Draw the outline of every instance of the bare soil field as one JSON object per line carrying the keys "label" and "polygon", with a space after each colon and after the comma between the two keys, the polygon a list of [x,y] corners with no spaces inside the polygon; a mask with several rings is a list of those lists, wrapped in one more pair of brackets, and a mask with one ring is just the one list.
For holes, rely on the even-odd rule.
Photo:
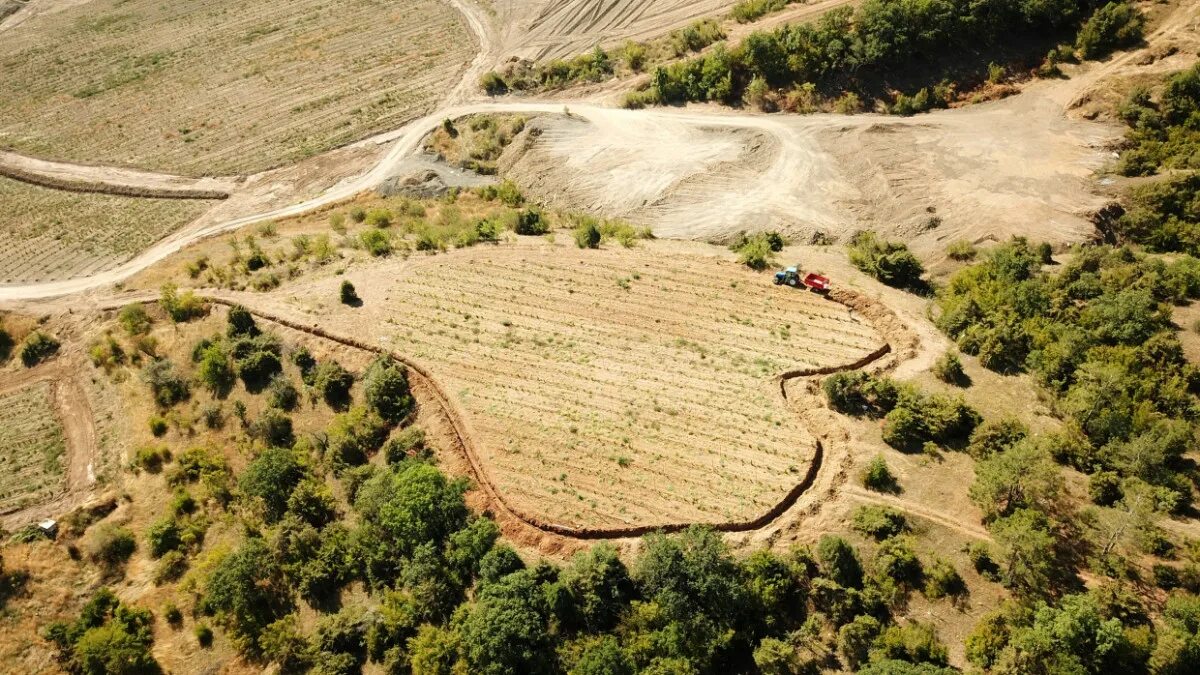
{"label": "bare soil field", "polygon": [[1107,124],[1066,119],[1060,106],[1046,95],[1049,84],[1034,87],[1022,97],[911,118],[871,115],[778,116],[718,114],[704,109],[633,111],[572,107],[570,116],[547,114],[532,122],[501,159],[501,171],[537,197],[562,208],[581,208],[648,224],[662,237],[725,240],[742,230],[779,230],[801,243],[819,234],[838,242],[865,228],[905,240],[919,254],[938,252],[950,241],[964,239],[979,242],[1024,234],[1060,244],[1087,239],[1093,228],[1086,215],[1106,201],[1094,193],[1093,172],[1108,160],[1106,146],[1118,132]]}
{"label": "bare soil field", "polygon": [[839,365],[860,359],[880,346],[882,339],[845,306],[805,293],[774,287],[766,277],[710,255],[690,253],[666,256],[671,244],[650,243],[641,248],[581,251],[570,245],[524,240],[513,245],[465,250],[357,271],[351,276],[365,302],[360,309],[336,305],[336,279],[323,280],[254,302],[293,315],[299,310],[319,316],[322,328],[391,348],[425,365],[464,409],[492,481],[516,509],[566,526],[595,527],[751,520],[769,509],[800,481],[813,457],[815,440],[790,414],[777,380],[784,371],[807,366]]}
{"label": "bare soil field", "polygon": [[47,500],[61,492],[64,486],[64,458],[66,443],[63,427],[57,418],[53,403],[52,386],[49,381],[40,381],[17,389],[0,393],[0,514],[8,513],[38,502]]}
{"label": "bare soil field", "polygon": [[735,0],[550,0],[543,3],[527,25],[516,55],[534,61],[568,57],[588,51],[597,45],[608,47],[628,39],[640,40],[660,35],[697,19],[720,12],[735,4]]}
{"label": "bare soil field", "polygon": [[77,278],[114,268],[203,213],[214,203],[201,200],[153,199],[67,192],[29,185],[0,177],[0,204],[5,205],[0,217],[0,285]]}
{"label": "bare soil field", "polygon": [[439,0],[402,0],[385,4],[362,0],[342,4],[319,0],[249,6],[225,0],[164,5],[150,0],[95,0],[79,6],[33,16],[7,31],[0,47],[0,145],[23,153],[68,160],[117,164],[189,174],[216,175],[254,171],[289,163],[399,125],[430,110],[474,53],[475,47],[459,12]]}

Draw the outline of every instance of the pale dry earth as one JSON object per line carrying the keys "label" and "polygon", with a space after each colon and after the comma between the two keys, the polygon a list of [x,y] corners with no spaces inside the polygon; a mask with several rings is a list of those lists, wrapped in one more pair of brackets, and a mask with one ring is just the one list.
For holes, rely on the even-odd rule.
{"label": "pale dry earth", "polygon": [[566,526],[618,526],[751,520],[769,509],[800,480],[813,456],[813,437],[791,419],[776,378],[789,369],[850,363],[878,348],[883,338],[846,307],[807,293],[764,285],[761,277],[728,260],[684,250],[672,242],[650,242],[634,249],[579,250],[572,244],[523,241],[498,247],[481,247],[364,268],[351,276],[365,303],[358,309],[335,304],[337,278],[323,279],[266,296],[246,295],[247,303],[398,351],[424,365],[465,409],[491,479],[517,509]]}

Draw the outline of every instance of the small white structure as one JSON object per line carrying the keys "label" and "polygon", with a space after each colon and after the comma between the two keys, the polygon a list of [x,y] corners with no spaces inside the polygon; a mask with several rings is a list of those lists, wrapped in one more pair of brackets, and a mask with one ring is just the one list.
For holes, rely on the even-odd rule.
{"label": "small white structure", "polygon": [[47,519],[38,523],[37,528],[46,536],[52,539],[56,537],[58,526],[57,521],[53,519]]}

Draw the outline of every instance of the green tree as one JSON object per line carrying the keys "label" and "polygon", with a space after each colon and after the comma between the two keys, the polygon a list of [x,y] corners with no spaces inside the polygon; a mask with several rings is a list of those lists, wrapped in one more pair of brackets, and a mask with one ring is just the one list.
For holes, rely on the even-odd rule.
{"label": "green tree", "polygon": [[347,406],[350,400],[350,390],[355,377],[335,361],[330,360],[322,362],[314,367],[311,374],[311,385],[323,398],[327,404],[336,409],[341,409]]}
{"label": "green tree", "polygon": [[838,630],[837,644],[839,653],[847,666],[856,670],[868,660],[871,646],[884,629],[876,617],[868,615],[859,615]]}
{"label": "green tree", "polygon": [[411,395],[406,370],[399,364],[387,357],[380,357],[373,361],[363,376],[363,387],[367,404],[386,421],[391,424],[397,424],[403,421],[414,408],[415,403]]}
{"label": "green tree", "polygon": [[971,498],[983,510],[985,522],[1007,516],[1018,510],[1032,508],[1051,515],[1058,513],[1061,507],[1063,480],[1061,473],[1048,451],[1032,438],[1018,442],[1008,450],[994,455],[976,464],[976,478],[970,489]]}
{"label": "green tree", "polygon": [[824,575],[841,586],[848,588],[861,588],[863,575],[862,567],[856,551],[850,544],[840,537],[825,534],[818,542],[817,553]]}
{"label": "green tree", "polygon": [[132,303],[123,307],[118,314],[118,321],[126,332],[131,336],[135,336],[148,334],[152,326],[152,321],[146,311],[142,303]]}
{"label": "green tree", "polygon": [[298,453],[289,448],[269,447],[250,463],[239,479],[239,484],[243,493],[261,503],[263,514],[267,522],[275,522],[286,512],[289,500],[293,491],[307,475],[307,470]]}
{"label": "green tree", "polygon": [[258,328],[252,314],[243,305],[234,305],[229,309],[227,321],[227,333],[231,338],[240,336],[253,337],[259,333]]}
{"label": "green tree", "polygon": [[561,581],[571,600],[573,618],[581,629],[589,633],[597,633],[609,630],[617,624],[634,595],[634,588],[628,571],[618,556],[615,548],[609,544],[598,544],[587,551],[577,554],[562,574]]}
{"label": "green tree", "polygon": [[201,383],[215,395],[222,398],[228,394],[235,381],[235,376],[228,351],[222,342],[214,342],[205,347],[201,353],[197,368],[196,374]]}
{"label": "green tree", "polygon": [[219,559],[203,585],[201,607],[216,614],[243,649],[251,649],[265,627],[290,611],[292,602],[280,565],[264,542],[257,538],[249,538],[237,550]]}
{"label": "green tree", "polygon": [[24,366],[28,368],[33,367],[57,354],[61,342],[39,330],[33,330],[26,338],[22,344],[19,355]]}
{"label": "green tree", "polygon": [[1076,47],[1083,58],[1090,59],[1100,58],[1117,49],[1134,44],[1141,40],[1144,31],[1145,19],[1141,12],[1131,4],[1126,2],[1109,2],[1094,13],[1079,31],[1076,42]]}
{"label": "green tree", "polygon": [[342,280],[340,287],[340,300],[342,304],[351,305],[357,305],[361,303],[354,286],[349,280]]}
{"label": "green tree", "polygon": [[544,592],[531,570],[509,574],[500,582],[486,586],[481,590],[479,599],[462,622],[461,629],[463,653],[470,672],[488,675],[521,675],[554,672],[553,643],[548,624],[549,610]]}

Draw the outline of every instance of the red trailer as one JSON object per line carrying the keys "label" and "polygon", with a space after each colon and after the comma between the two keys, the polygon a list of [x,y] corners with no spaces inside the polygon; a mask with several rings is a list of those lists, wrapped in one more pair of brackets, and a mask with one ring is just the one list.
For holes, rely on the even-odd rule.
{"label": "red trailer", "polygon": [[810,272],[805,275],[803,279],[803,285],[813,291],[820,293],[828,291],[831,285],[831,281],[829,278],[819,274]]}

